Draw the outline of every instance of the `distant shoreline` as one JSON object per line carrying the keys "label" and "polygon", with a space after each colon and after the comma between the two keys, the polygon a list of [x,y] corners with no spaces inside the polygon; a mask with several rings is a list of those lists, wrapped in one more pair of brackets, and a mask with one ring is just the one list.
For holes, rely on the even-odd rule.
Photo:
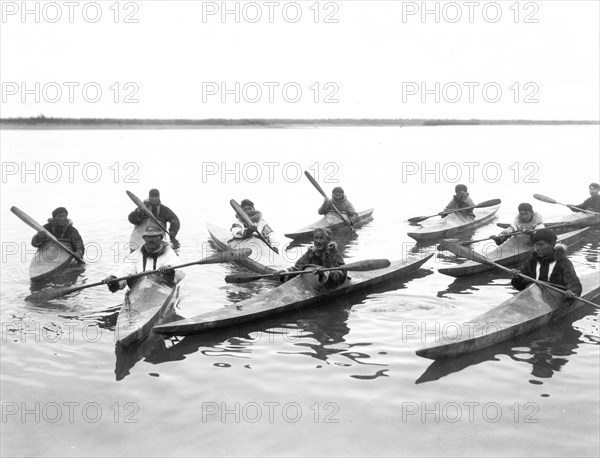
{"label": "distant shoreline", "polygon": [[192,129],[215,128],[276,128],[299,127],[387,127],[443,126],[510,125],[600,125],[600,121],[538,120],[484,120],[472,119],[468,120],[454,119],[287,119],[205,119],[198,120],[188,119],[129,119],[75,118],[53,118],[38,117],[34,118],[14,118],[0,119],[0,129],[138,129]]}

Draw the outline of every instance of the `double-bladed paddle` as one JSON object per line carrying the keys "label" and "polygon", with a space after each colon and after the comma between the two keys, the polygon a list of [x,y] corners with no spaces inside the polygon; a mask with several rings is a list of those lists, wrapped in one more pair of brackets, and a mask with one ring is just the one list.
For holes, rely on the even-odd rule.
{"label": "double-bladed paddle", "polygon": [[[239,250],[225,251],[203,259],[196,261],[170,267],[168,270],[173,269],[178,269],[194,265],[213,264],[218,263],[235,261],[248,256],[253,252],[248,248],[244,248]],[[39,300],[50,300],[78,291],[89,288],[106,284],[105,280],[85,285],[53,289],[49,289],[38,291],[26,297],[26,300],[38,301]],[[127,276],[113,279],[111,282],[115,282],[133,279],[153,274],[160,273],[159,269],[155,270],[147,271]]]}
{"label": "double-bladed paddle", "polygon": [[493,206],[501,204],[501,199],[493,199],[486,201],[482,202],[474,206],[466,207],[462,208],[443,212],[428,216],[424,216],[414,217],[407,220],[409,222],[413,223],[417,223],[436,216],[440,216],[445,215],[456,212],[473,209],[484,208]]}
{"label": "double-bladed paddle", "polygon": [[[461,245],[465,246],[484,241],[492,239],[496,237],[511,237],[515,235],[526,234],[531,234],[536,232],[542,229],[542,228],[538,229],[528,230],[523,230],[511,232],[500,236],[492,236],[487,238],[475,240],[471,241],[459,242]],[[573,225],[573,223],[560,223],[562,224],[557,224],[547,228],[552,230],[564,228],[565,227],[569,227]],[[511,227],[511,225],[507,225],[505,228]],[[453,240],[452,238],[447,240]]]}
{"label": "double-bladed paddle", "polygon": [[273,247],[265,237],[264,237],[253,223],[250,218],[238,203],[234,199],[230,199],[230,204],[240,218],[246,225],[248,228],[252,228],[253,232],[256,233],[257,237],[262,241],[273,251],[279,255],[279,250]]}
{"label": "double-bladed paddle", "polygon": [[[487,258],[460,244],[450,240],[443,240],[439,243],[438,249],[450,251],[456,255],[476,262],[490,265],[500,269],[508,273],[513,274],[513,270],[497,263]],[[547,282],[535,279],[520,273],[518,275],[523,278],[546,288],[565,294],[565,291]],[[594,303],[590,301],[573,295],[573,298],[600,309],[600,305]]]}
{"label": "double-bladed paddle", "polygon": [[155,217],[151,210],[148,209],[141,199],[140,199],[130,191],[125,191],[130,198],[138,207],[140,209],[158,225],[161,230],[170,235],[167,230],[165,226]]}
{"label": "double-bladed paddle", "polygon": [[85,261],[77,254],[60,242],[58,240],[55,236],[48,231],[41,225],[23,211],[14,206],[12,206],[10,210],[25,223],[34,229],[38,232],[42,232],[51,240],[56,243],[59,247],[72,256],[80,263],[85,263]]}
{"label": "double-bladed paddle", "polygon": [[335,211],[342,220],[342,221],[348,225],[353,232],[357,232],[356,231],[353,224],[349,219],[344,218],[340,211],[336,208],[331,199],[329,199],[327,195],[319,184],[312,176],[308,171],[303,172],[311,183],[325,199],[327,199]]}
{"label": "double-bladed paddle", "polygon": [[572,209],[590,214],[598,214],[598,212],[591,210],[584,209],[571,205],[561,203],[549,197],[542,195],[538,194],[534,194],[533,197],[536,199],[546,203],[555,204],[561,205],[569,208]]}
{"label": "double-bladed paddle", "polygon": [[[336,270],[355,271],[368,271],[386,268],[390,266],[390,261],[386,259],[373,259],[369,260],[365,260],[330,268],[318,268],[314,270],[306,270],[298,271],[282,272],[281,275],[286,276],[294,276],[317,272],[317,273]],[[225,277],[225,282],[230,283],[244,283],[266,278],[273,278],[273,274],[268,274],[264,275],[260,274],[233,274]]]}

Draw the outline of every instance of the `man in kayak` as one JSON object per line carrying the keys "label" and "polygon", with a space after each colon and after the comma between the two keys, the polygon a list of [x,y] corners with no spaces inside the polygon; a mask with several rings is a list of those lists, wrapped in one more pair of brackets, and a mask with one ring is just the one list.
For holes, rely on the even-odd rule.
{"label": "man in kayak", "polygon": [[572,211],[576,212],[581,211],[571,207],[576,207],[580,208],[584,210],[589,210],[597,212],[600,212],[600,197],[599,193],[600,189],[600,184],[596,183],[591,183],[589,186],[589,191],[590,197],[582,203],[578,205],[569,205]]}
{"label": "man in kayak", "polygon": [[334,206],[343,215],[347,216],[352,224],[358,223],[358,214],[353,206],[346,197],[344,191],[341,187],[335,187],[332,192],[332,199],[324,199],[324,202],[318,210],[318,214],[323,215],[333,212],[335,213]]}
{"label": "man in kayak", "polygon": [[490,239],[493,239],[497,245],[500,245],[510,238],[513,232],[528,231],[532,231],[535,229],[541,229],[545,227],[542,217],[539,213],[534,212],[532,205],[528,203],[521,203],[518,207],[518,214],[515,218],[514,222],[507,228],[501,232],[496,236],[491,236]]}
{"label": "man in kayak", "polygon": [[[438,214],[443,218],[447,216],[447,212],[451,210],[457,210],[463,208],[472,207],[476,206],[473,201],[469,196],[469,194],[467,191],[467,186],[463,184],[459,184],[455,186],[455,194],[452,199],[442,212]],[[460,213],[474,218],[473,208],[467,210],[463,210],[455,213]]]}
{"label": "man in kayak", "polygon": [[[68,217],[68,210],[64,207],[57,207],[52,213],[52,218],[48,218],[48,223],[43,226],[46,230],[56,237],[59,241],[69,248],[82,258],[85,250],[84,244],[82,238],[77,229],[75,229],[72,222]],[[50,240],[47,236],[45,232],[39,232],[32,237],[31,245],[38,248]]]}
{"label": "man in kayak", "polygon": [[256,210],[252,201],[248,199],[245,199],[241,201],[240,205],[253,224],[253,227],[248,227],[236,213],[235,220],[231,227],[231,234],[234,239],[238,239],[249,238],[256,229],[272,246],[275,241],[274,238],[274,233],[268,223],[264,220],[260,211]]}
{"label": "man in kayak", "polygon": [[[171,239],[175,239],[180,229],[180,222],[176,214],[168,207],[162,204],[160,198],[160,192],[156,189],[151,189],[149,192],[149,198],[144,201],[145,205],[159,221],[161,221],[166,228],[166,223],[169,223],[168,231]],[[137,208],[129,214],[128,218],[129,222],[135,225],[139,224],[149,217],[142,209]]]}
{"label": "man in kayak", "polygon": [[117,282],[113,281],[114,279],[152,270],[160,270],[159,275],[165,283],[172,285],[181,281],[185,276],[184,271],[172,269],[170,267],[181,263],[179,258],[170,245],[163,240],[164,234],[162,230],[157,226],[153,225],[149,225],[143,233],[144,245],[139,249],[128,255],[124,262],[115,272],[104,279],[103,282],[107,284],[110,291],[115,292],[124,288],[128,283],[124,280]]}
{"label": "man in kayak", "polygon": [[[334,241],[332,241],[332,233],[330,229],[326,228],[316,228],[314,231],[314,239],[313,246],[309,247],[306,253],[291,267],[286,270],[281,270],[273,274],[274,278],[278,279],[284,283],[288,277],[282,274],[285,272],[300,271],[312,267],[321,267],[328,268],[337,267],[345,264],[344,260]],[[314,274],[319,275],[319,281],[321,284],[333,287],[342,284],[346,279],[347,275],[346,271],[340,270],[328,271],[319,273],[317,269]]]}
{"label": "man in kayak", "polygon": [[524,290],[531,282],[517,275],[520,273],[535,279],[548,282],[565,289],[567,297],[580,296],[582,291],[582,286],[576,273],[572,263],[566,256],[566,247],[561,244],[556,244],[557,237],[555,233],[548,229],[540,229],[534,233],[533,240],[535,250],[531,258],[523,264],[519,270],[513,269],[513,274],[512,285],[518,290]]}

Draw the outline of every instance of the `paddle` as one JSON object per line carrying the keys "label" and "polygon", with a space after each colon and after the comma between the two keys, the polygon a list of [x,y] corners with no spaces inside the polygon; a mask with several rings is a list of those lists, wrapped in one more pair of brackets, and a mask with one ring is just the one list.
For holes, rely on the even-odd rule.
{"label": "paddle", "polygon": [[161,230],[168,234],[168,232],[166,228],[154,215],[139,198],[129,191],[125,191],[130,198],[138,207],[140,209],[149,217],[159,226]]}
{"label": "paddle", "polygon": [[[386,268],[390,266],[390,261],[386,259],[373,259],[371,260],[364,260],[332,268],[319,268],[315,270],[308,270],[284,272],[280,275],[289,276],[294,276],[317,272],[322,272],[338,270],[353,271],[368,271]],[[225,282],[230,283],[244,283],[266,278],[273,278],[273,274],[268,274],[264,275],[258,274],[233,274],[225,277]]]}
{"label": "paddle", "polygon": [[14,206],[12,206],[10,210],[25,223],[37,231],[45,233],[47,237],[58,245],[59,247],[72,256],[80,263],[85,263],[85,261],[77,254],[60,242],[59,242],[57,238],[23,211]]}
{"label": "paddle", "polygon": [[348,219],[344,218],[340,211],[336,208],[332,201],[328,197],[322,188],[318,183],[307,170],[304,174],[315,188],[319,191],[324,198],[328,200],[331,205],[342,221],[348,225],[352,231],[356,233],[355,229],[352,222]]}
{"label": "paddle", "polygon": [[[530,230],[523,230],[507,233],[499,237],[511,237],[515,235],[524,234],[529,234],[534,233],[543,228],[538,229]],[[490,240],[497,236],[492,236],[492,238],[486,238],[472,241],[460,242],[461,245],[466,246],[483,241]],[[574,223],[561,223],[555,225],[548,228],[554,230],[572,226]],[[510,227],[512,226],[508,224],[506,228]]]}
{"label": "paddle", "polygon": [[[212,256],[196,261],[170,267],[170,269],[178,269],[194,265],[213,264],[217,263],[235,261],[250,255],[252,250],[248,248],[239,250],[227,251],[221,252]],[[51,300],[68,294],[74,292],[89,288],[107,284],[103,281],[99,281],[91,284],[85,285],[53,289],[42,290],[34,293],[26,298],[26,300]],[[113,281],[119,281],[132,279],[157,273],[161,271],[157,269],[114,279]]]}
{"label": "paddle", "polygon": [[[446,250],[451,252],[458,256],[477,262],[490,265],[500,269],[512,275],[514,273],[511,269],[494,262],[487,258],[457,243],[446,240],[442,240],[439,245],[438,249]],[[565,291],[547,282],[534,279],[523,274],[519,273],[519,276],[543,287],[565,294]],[[600,308],[600,305],[596,304],[592,302],[574,295],[573,298],[595,307]]]}
{"label": "paddle", "polygon": [[502,201],[499,199],[493,199],[491,200],[485,201],[474,206],[467,207],[448,211],[428,216],[423,216],[415,217],[408,219],[408,222],[415,223],[423,221],[432,217],[439,216],[443,214],[448,214],[456,212],[461,211],[472,209],[483,208],[499,205]]}
{"label": "paddle", "polygon": [[549,197],[542,195],[538,194],[534,194],[533,197],[536,199],[546,203],[554,204],[558,204],[578,211],[583,212],[590,214],[597,214],[599,213],[592,210],[588,210],[584,209],[571,205],[561,203]]}
{"label": "paddle", "polygon": [[249,217],[239,204],[233,199],[231,199],[230,204],[233,208],[238,216],[241,218],[248,228],[252,228],[252,231],[256,234],[258,238],[262,241],[273,251],[277,254],[279,254],[279,250],[273,247],[269,242],[258,230]]}

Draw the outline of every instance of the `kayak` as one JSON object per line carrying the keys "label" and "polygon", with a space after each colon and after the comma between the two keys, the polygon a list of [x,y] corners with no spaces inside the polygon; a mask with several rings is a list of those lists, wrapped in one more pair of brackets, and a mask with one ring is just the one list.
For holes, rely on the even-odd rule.
{"label": "kayak", "polygon": [[131,235],[129,245],[131,253],[141,248],[144,244],[143,234],[147,227],[150,221],[150,218],[145,218],[143,221],[136,225],[133,230]]}
{"label": "kayak", "polygon": [[[319,228],[328,228],[333,231],[337,231],[346,229],[350,230],[348,224],[341,220],[340,216],[336,212],[331,212],[309,225],[290,233],[284,234],[287,237],[292,239],[309,238],[313,236],[314,229]],[[353,224],[355,229],[362,226],[371,220],[374,209],[367,209],[369,210],[362,211],[358,213],[358,222]]]}
{"label": "kayak", "polygon": [[[211,238],[219,250],[224,251],[228,251],[236,249],[249,248],[252,250],[252,255],[234,262],[259,273],[267,274],[290,267],[291,263],[283,257],[272,250],[262,241],[256,237],[252,237],[243,239],[233,239],[230,232],[224,229],[207,223],[207,228]],[[279,247],[280,250],[282,251],[282,247]]]}
{"label": "kayak", "polygon": [[448,237],[477,227],[488,223],[495,215],[499,208],[499,205],[496,206],[474,210],[475,217],[470,216],[460,212],[451,213],[446,218],[439,218],[428,224],[413,232],[408,232],[409,236],[418,241],[433,241]]}
{"label": "kayak", "polygon": [[424,257],[416,257],[407,261],[394,261],[388,268],[362,272],[349,272],[349,278],[342,284],[332,288],[321,285],[316,275],[310,274],[300,275],[273,289],[227,307],[222,308],[190,318],[161,325],[154,328],[155,332],[168,335],[189,335],[207,332],[215,329],[229,327],[256,320],[300,309],[317,304],[325,305],[339,298],[355,292],[363,292],[367,289],[383,283],[399,279],[419,269],[434,254],[430,254]]}
{"label": "kayak", "polygon": [[30,263],[29,274],[32,282],[38,282],[46,280],[55,275],[65,270],[71,263],[74,259],[71,255],[59,247],[59,245],[52,241],[48,241],[39,247]]}
{"label": "kayak", "polygon": [[[519,234],[512,237],[502,244],[498,246],[491,240],[490,240],[484,249],[482,254],[489,259],[503,266],[513,266],[524,262],[530,257],[533,252],[534,248],[529,234]],[[468,261],[454,266],[437,269],[440,273],[455,277],[465,276],[493,270],[496,267],[472,261]],[[591,228],[587,227],[578,230],[558,235],[557,242],[566,245],[568,249],[581,241],[581,236]],[[495,248],[486,253],[485,249],[494,246]]]}
{"label": "kayak", "polygon": [[152,274],[141,278],[128,292],[117,319],[116,330],[116,343],[127,347],[132,345],[148,336],[152,331],[153,326],[160,324],[171,314],[177,302],[179,293],[179,284],[173,287],[169,286]]}
{"label": "kayak", "polygon": [[[452,357],[478,350],[525,333],[529,333],[533,330],[571,312],[584,304],[580,301],[574,300],[568,303],[563,294],[532,284],[527,288],[494,308],[466,323],[461,324],[455,323],[449,327],[448,331],[436,336],[436,342],[416,351],[417,355],[432,359]],[[583,287],[582,297],[591,301],[600,297],[600,272],[595,272],[579,277]]]}
{"label": "kayak", "polygon": [[[592,214],[581,212],[574,212],[564,216],[552,218],[544,222],[545,227],[550,228],[556,227],[556,233],[565,232],[570,231],[574,229],[586,227],[592,227],[596,229],[600,229],[600,213],[596,214]],[[498,226],[504,229],[510,227],[512,224],[504,223],[497,223]]]}

